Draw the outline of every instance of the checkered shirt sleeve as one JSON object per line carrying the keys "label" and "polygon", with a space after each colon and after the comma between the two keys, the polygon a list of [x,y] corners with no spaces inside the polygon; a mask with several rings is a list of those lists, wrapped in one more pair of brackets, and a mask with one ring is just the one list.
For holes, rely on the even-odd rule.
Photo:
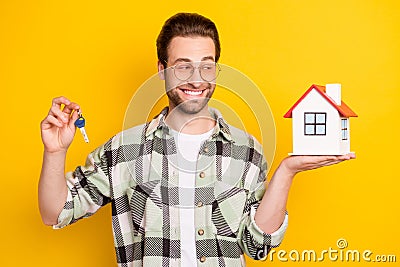
{"label": "checkered shirt sleeve", "polygon": [[63,209],[58,218],[58,223],[52,227],[58,229],[75,222],[80,219],[90,216],[96,212],[100,207],[105,205],[111,201],[110,194],[109,178],[107,174],[107,159],[104,152],[104,146],[101,146],[88,155],[85,166],[78,166],[74,172],[67,172],[66,177],[68,189],[67,199]]}
{"label": "checkered shirt sleeve", "polygon": [[[257,180],[253,186],[254,190],[249,190],[247,196],[245,206],[238,233],[238,243],[243,251],[251,258],[257,260],[265,260],[271,248],[278,247],[282,241],[288,225],[288,215],[286,211],[284,220],[279,229],[272,233],[271,234],[265,233],[258,227],[255,221],[255,214],[258,207],[265,192],[265,183],[267,167],[264,156],[262,156]],[[254,139],[255,146],[261,148],[261,146]]]}

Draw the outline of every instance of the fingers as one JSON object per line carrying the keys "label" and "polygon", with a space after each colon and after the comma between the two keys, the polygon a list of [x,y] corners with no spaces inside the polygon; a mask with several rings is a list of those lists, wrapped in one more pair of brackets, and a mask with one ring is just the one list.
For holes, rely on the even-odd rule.
{"label": "fingers", "polygon": [[349,153],[344,155],[339,156],[340,159],[348,160],[353,159],[357,158],[355,157],[357,156],[353,153]]}
{"label": "fingers", "polygon": [[58,107],[54,105],[50,108],[49,115],[54,117],[57,118],[60,122],[64,123],[68,123],[69,119],[69,114],[65,113],[62,112],[59,107]]}
{"label": "fingers", "polygon": [[60,108],[62,104],[67,105],[69,105],[71,103],[70,100],[65,97],[61,96],[62,97],[57,97],[52,100],[52,106],[56,106],[56,107]]}
{"label": "fingers", "polygon": [[69,105],[65,105],[63,109],[63,112],[69,114],[71,114],[73,110],[78,111],[80,108],[78,104],[73,102],[72,101]]}
{"label": "fingers", "polygon": [[310,164],[307,167],[311,168],[309,169],[314,169],[318,168],[332,165],[340,163],[347,160],[354,159],[355,157],[356,156],[352,153],[349,154],[337,156],[329,156],[320,158],[320,160],[318,161],[308,163]]}
{"label": "fingers", "polygon": [[303,158],[302,157],[303,164],[323,164],[327,162],[339,162],[355,158],[355,154],[353,153],[349,153],[349,154],[334,156],[335,155],[319,156],[302,156]]}
{"label": "fingers", "polygon": [[[52,105],[50,109],[48,114],[56,118],[60,121],[64,123],[68,123],[70,118],[71,113],[75,110],[79,110],[79,105],[62,96],[60,97],[54,98],[52,101]],[[64,107],[61,111],[61,105],[64,105]]]}
{"label": "fingers", "polygon": [[[79,117],[78,112],[73,112],[69,121],[69,126],[70,128],[74,128],[75,126],[74,124],[75,122],[78,118]],[[79,105],[78,108],[79,110]]]}
{"label": "fingers", "polygon": [[355,155],[352,153],[348,153],[350,154],[335,156],[330,155],[316,156],[292,156],[285,159],[285,163],[284,165],[290,172],[295,173],[319,168],[332,165],[337,164],[341,162],[355,158]]}
{"label": "fingers", "polygon": [[324,167],[324,166],[328,166],[340,163],[341,162],[345,160],[341,160],[337,159],[339,160],[330,160],[321,162],[317,164],[315,164],[315,168]]}
{"label": "fingers", "polygon": [[337,157],[335,156],[294,156],[298,159],[294,161],[296,162],[296,164],[300,170],[301,169],[305,168],[306,169],[315,168],[315,166],[319,166],[325,164],[325,163],[337,160]]}
{"label": "fingers", "polygon": [[41,125],[43,130],[45,130],[52,127],[54,125],[60,128],[63,127],[64,124],[55,117],[51,115],[47,115],[47,117],[42,121]]}

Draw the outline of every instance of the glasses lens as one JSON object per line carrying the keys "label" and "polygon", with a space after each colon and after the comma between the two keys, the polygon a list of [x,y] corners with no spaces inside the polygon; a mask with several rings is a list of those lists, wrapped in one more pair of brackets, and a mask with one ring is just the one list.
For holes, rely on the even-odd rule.
{"label": "glasses lens", "polygon": [[186,63],[179,63],[181,64],[177,64],[174,69],[175,77],[176,75],[177,79],[184,81],[189,79],[192,75],[194,71],[194,67],[192,64]]}
{"label": "glasses lens", "polygon": [[[198,66],[199,71],[200,75],[203,80],[208,82],[212,81],[216,79],[218,75],[220,70],[216,63],[212,62],[213,63],[203,63]],[[190,63],[178,63],[174,68],[174,73],[177,79],[181,80],[182,81],[186,81],[192,77],[196,67],[195,67]]]}
{"label": "glasses lens", "polygon": [[217,75],[216,68],[216,63],[205,63],[207,64],[202,64],[199,66],[200,74],[203,80],[207,81],[211,81],[215,80]]}

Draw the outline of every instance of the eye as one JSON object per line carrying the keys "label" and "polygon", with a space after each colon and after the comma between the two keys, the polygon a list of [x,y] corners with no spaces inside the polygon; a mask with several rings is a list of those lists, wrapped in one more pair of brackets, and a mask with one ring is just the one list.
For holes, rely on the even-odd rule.
{"label": "eye", "polygon": [[204,64],[200,66],[201,69],[206,70],[212,70],[214,68],[214,64]]}
{"label": "eye", "polygon": [[193,68],[190,64],[177,64],[176,67],[176,69],[181,70],[189,70]]}

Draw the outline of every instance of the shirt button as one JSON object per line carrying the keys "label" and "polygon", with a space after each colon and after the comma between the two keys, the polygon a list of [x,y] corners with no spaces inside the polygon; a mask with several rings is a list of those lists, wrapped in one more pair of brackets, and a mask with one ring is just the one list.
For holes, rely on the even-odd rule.
{"label": "shirt button", "polygon": [[205,147],[203,151],[206,153],[209,151],[208,147]]}
{"label": "shirt button", "polygon": [[206,261],[206,257],[205,256],[201,256],[203,257],[200,257],[200,262],[202,262],[202,263]]}
{"label": "shirt button", "polygon": [[204,233],[204,230],[203,229],[199,229],[198,232],[198,233],[201,237]]}
{"label": "shirt button", "polygon": [[199,201],[197,204],[197,207],[202,207],[203,206],[203,202]]}
{"label": "shirt button", "polygon": [[204,172],[200,172],[199,176],[201,177],[199,178],[204,178],[205,177],[205,173]]}

